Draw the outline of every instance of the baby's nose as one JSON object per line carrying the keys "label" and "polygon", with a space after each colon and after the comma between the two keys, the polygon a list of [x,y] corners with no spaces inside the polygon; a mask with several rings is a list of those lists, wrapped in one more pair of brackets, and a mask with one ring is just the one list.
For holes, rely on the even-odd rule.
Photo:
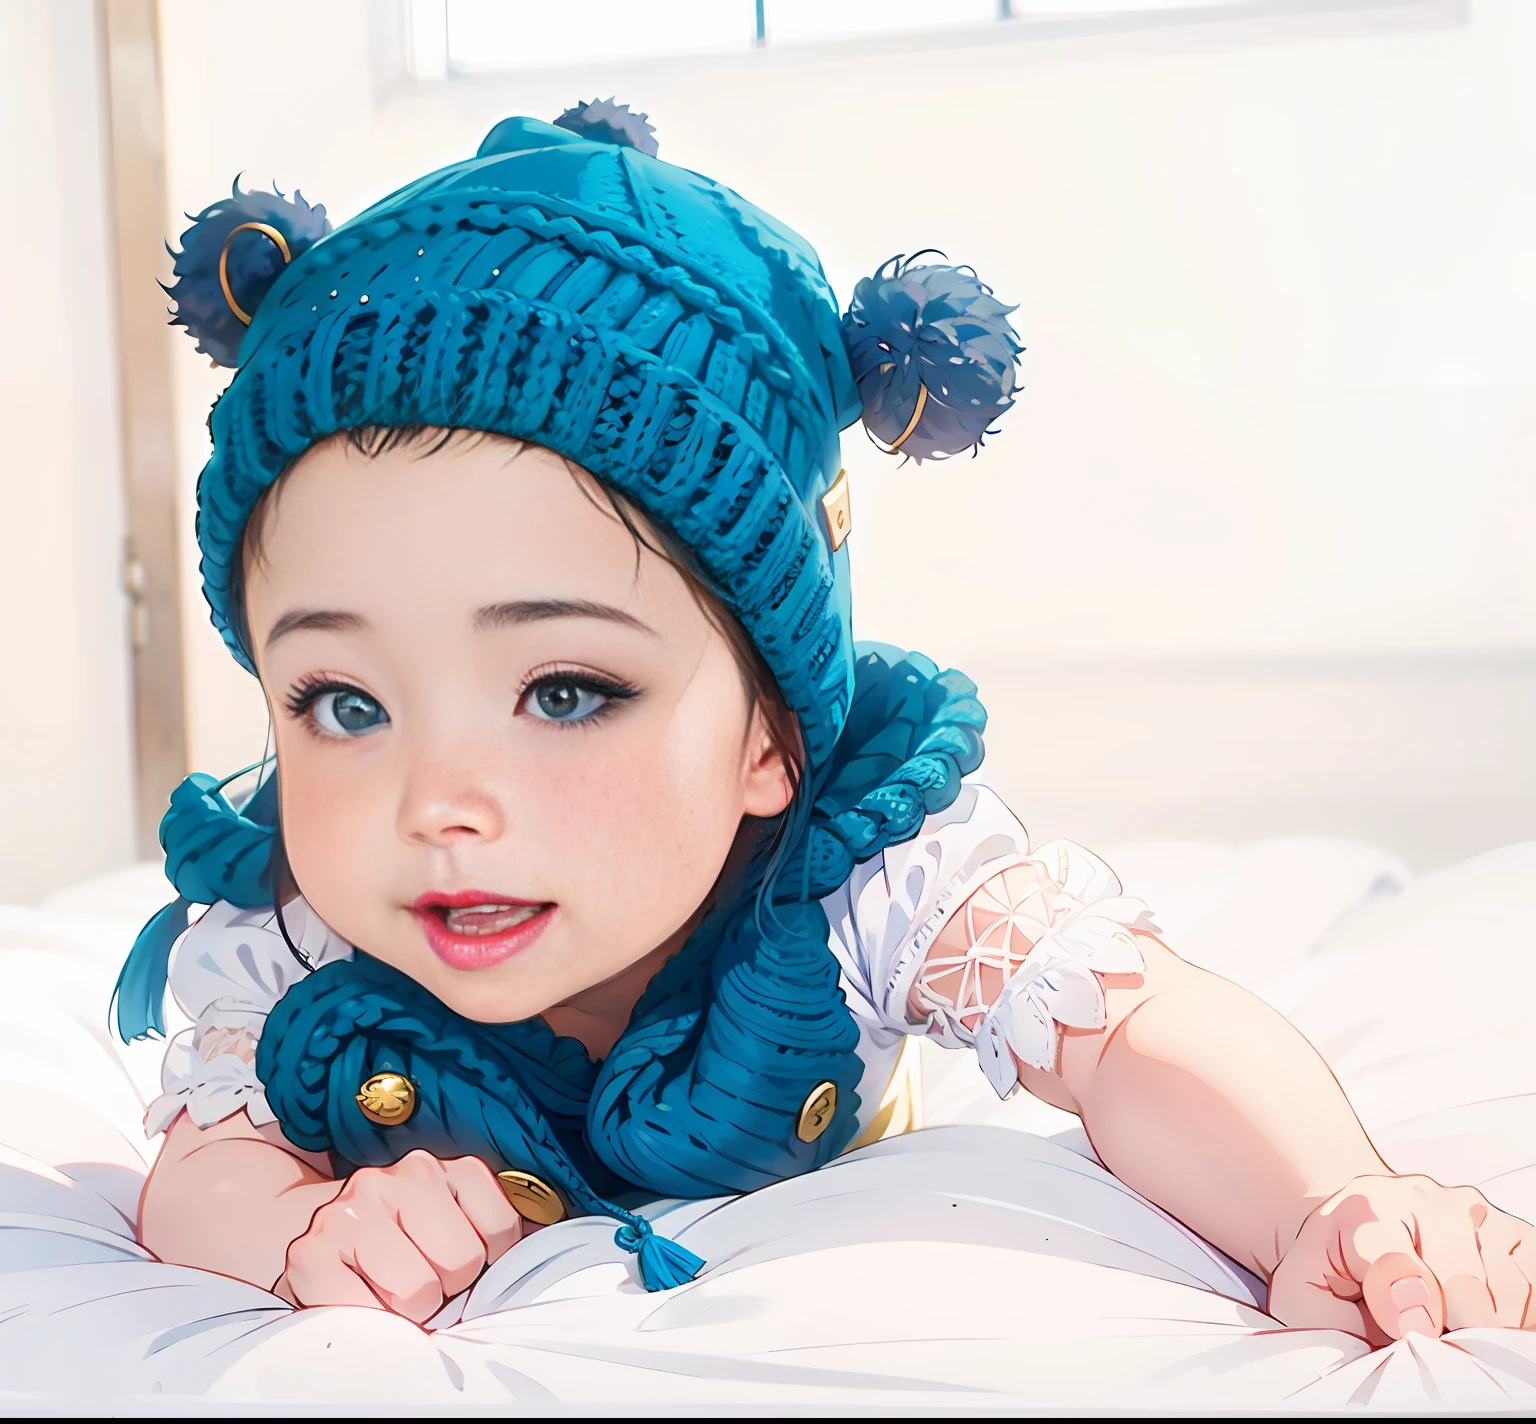
{"label": "baby's nose", "polygon": [[405,840],[436,846],[447,846],[470,840],[494,840],[505,831],[505,820],[498,799],[468,776],[445,773],[436,775],[424,774],[412,778],[401,801],[398,820],[400,834]]}

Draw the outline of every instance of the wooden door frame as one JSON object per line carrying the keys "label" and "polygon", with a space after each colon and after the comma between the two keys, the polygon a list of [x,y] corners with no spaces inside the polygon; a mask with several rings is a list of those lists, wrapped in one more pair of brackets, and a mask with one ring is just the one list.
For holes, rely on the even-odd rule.
{"label": "wooden door frame", "polygon": [[136,786],[136,837],[139,856],[158,856],[158,827],[170,794],[188,770],[177,504],[177,474],[170,342],[165,305],[157,284],[164,268],[166,205],[166,168],[158,0],[99,0],[106,63],[113,233],[117,262],[118,336],[126,533],[122,572],[129,601]]}

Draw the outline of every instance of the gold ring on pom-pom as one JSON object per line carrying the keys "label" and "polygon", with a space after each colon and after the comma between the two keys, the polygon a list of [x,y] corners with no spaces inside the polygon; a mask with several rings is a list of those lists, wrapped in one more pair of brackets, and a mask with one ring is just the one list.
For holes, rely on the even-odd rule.
{"label": "gold ring on pom-pom", "polygon": [[409,1079],[398,1073],[382,1072],[368,1078],[355,1096],[362,1114],[370,1121],[381,1126],[393,1126],[402,1124],[412,1115],[416,1102],[416,1089]]}
{"label": "gold ring on pom-pom", "polygon": [[227,236],[221,250],[218,271],[221,288],[226,301],[232,312],[243,324],[249,326],[253,318],[239,304],[233,294],[228,278],[227,266],[230,247],[235,236],[246,230],[258,232],[269,238],[278,248],[283,258],[285,266],[291,261],[291,251],[283,234],[275,227],[267,223],[252,221],[237,225]]}
{"label": "gold ring on pom-pom", "polygon": [[[919,393],[912,415],[905,428],[897,439],[887,447],[879,447],[879,441],[871,434],[871,438],[878,447],[888,454],[898,453],[903,445],[914,432],[922,417],[928,398],[928,390],[925,383],[919,382]],[[894,369],[894,363],[881,363],[878,369],[882,371]]]}
{"label": "gold ring on pom-pom", "polygon": [[555,1189],[533,1174],[516,1170],[504,1170],[496,1174],[505,1196],[523,1219],[541,1226],[554,1224],[566,1218],[567,1212],[564,1202]]}

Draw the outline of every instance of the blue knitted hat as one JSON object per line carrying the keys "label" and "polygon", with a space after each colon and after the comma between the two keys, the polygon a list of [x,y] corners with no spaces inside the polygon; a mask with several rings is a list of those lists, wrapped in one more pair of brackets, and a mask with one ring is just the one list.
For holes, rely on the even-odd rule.
{"label": "blue knitted hat", "polygon": [[[177,318],[216,362],[239,369],[209,419],[215,449],[199,480],[198,540],[212,617],[237,659],[253,668],[234,598],[244,527],[260,494],[314,442],[346,428],[427,425],[493,431],[551,448],[626,496],[685,545],[762,653],[803,733],[807,778],[758,901],[718,906],[645,992],[624,1035],[601,1066],[541,1024],[473,1025],[367,954],[320,969],[285,993],[260,1036],[257,1071],[290,1141],[355,1164],[391,1162],[416,1146],[536,1172],[577,1209],[612,1213],[651,1288],[686,1279],[699,1262],[652,1238],[648,1224],[599,1196],[630,1188],[685,1197],[750,1188],[821,1164],[854,1133],[861,1065],[819,904],[860,861],[913,834],[981,761],[984,714],[967,679],[897,649],[854,650],[837,433],[860,417],[883,446],[920,461],[972,450],[1011,401],[1019,346],[1003,307],[968,269],[893,259],[861,283],[841,313],[810,245],[720,183],[660,161],[645,118],[606,101],[571,109],[553,124],[513,117],[494,128],[475,157],[421,178],[332,232],[320,206],[241,190],[197,216],[176,259]],[[126,1038],[159,1029],[167,954],[192,902],[271,904],[272,782],[240,816],[210,777],[191,776],[174,795],[160,833],[179,900],[146,925],[119,982],[118,1027]],[[418,1105],[411,1123],[382,1129],[358,1110],[357,1083],[380,1070],[410,1077]],[[837,1107],[819,1137],[796,1133],[808,1094],[831,1086]]]}
{"label": "blue knitted hat", "polygon": [[862,285],[845,324],[813,249],[798,235],[721,184],[662,161],[641,118],[605,102],[570,112],[556,125],[519,117],[497,124],[475,155],[407,186],[327,235],[322,208],[242,192],[205,212],[185,238],[172,294],[202,350],[239,370],[211,416],[214,451],[199,480],[197,532],[212,618],[237,658],[251,668],[230,603],[244,526],[260,493],[317,440],[345,428],[420,424],[492,431],[549,447],[623,493],[685,544],[758,646],[801,726],[812,776],[825,762],[850,705],[853,663],[847,551],[833,548],[821,501],[839,475],[838,432],[870,408],[876,433],[918,459],[969,448],[1011,403],[1016,350],[1003,305],[963,269],[891,265]]}

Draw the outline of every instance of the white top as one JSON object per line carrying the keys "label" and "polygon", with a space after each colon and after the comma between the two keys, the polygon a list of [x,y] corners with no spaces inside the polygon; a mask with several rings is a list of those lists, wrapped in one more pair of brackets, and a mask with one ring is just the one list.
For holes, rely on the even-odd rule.
{"label": "white top", "polygon": [[[1058,1023],[1103,1022],[1103,994],[1094,974],[1140,966],[1126,963],[1123,948],[1106,957],[1105,944],[1128,944],[1126,928],[1152,928],[1141,903],[1120,898],[1120,883],[1108,866],[1083,848],[1058,840],[1031,852],[1024,827],[996,794],[981,784],[965,783],[952,806],[927,818],[918,835],[860,864],[846,883],[822,901],[830,926],[829,947],[841,966],[841,985],[861,1033],[860,1133],[876,1112],[907,1036],[926,1034],[951,1047],[974,1043],[988,1077],[1002,1097],[1017,1087],[1017,1067],[1004,1039],[1022,1059],[1050,1066]],[[163,1132],[183,1109],[202,1128],[244,1109],[257,1127],[276,1121],[254,1072],[255,1045],[267,1015],[286,990],[309,972],[292,955],[271,910],[246,911],[222,902],[213,906],[183,934],[173,951],[168,986],[193,1025],[169,1042],[162,1072],[162,1094],[147,1109],[148,1134]],[[1034,864],[1058,891],[1048,927],[974,1035],[943,1014],[913,1021],[907,1012],[910,989],[943,925],[979,887],[1007,868]],[[350,957],[353,947],[327,927],[302,899],[283,911],[288,933],[314,966]],[[1006,1000],[1012,1018],[997,1019]],[[1049,1050],[1038,1041],[1043,1025]],[[1086,916],[1090,904],[1103,913]]]}

